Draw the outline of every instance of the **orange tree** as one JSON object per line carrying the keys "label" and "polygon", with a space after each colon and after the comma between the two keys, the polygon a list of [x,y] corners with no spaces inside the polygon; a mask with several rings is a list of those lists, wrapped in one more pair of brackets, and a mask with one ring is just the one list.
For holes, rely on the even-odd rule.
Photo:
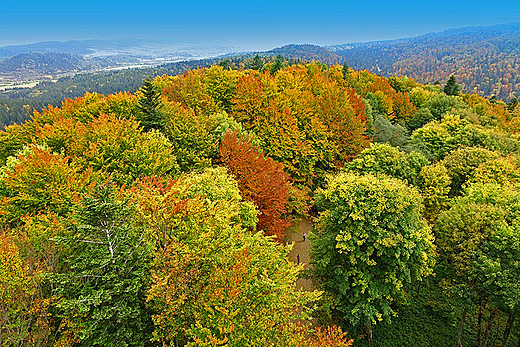
{"label": "orange tree", "polygon": [[291,222],[284,215],[287,211],[287,205],[289,197],[290,184],[289,177],[283,170],[283,165],[265,157],[258,147],[254,146],[246,139],[238,138],[236,132],[232,133],[228,132],[224,136],[220,149],[220,160],[236,178],[242,195],[247,199],[253,201],[258,208],[260,213],[257,229],[262,230],[268,235],[274,235],[278,241],[283,242],[284,232]]}

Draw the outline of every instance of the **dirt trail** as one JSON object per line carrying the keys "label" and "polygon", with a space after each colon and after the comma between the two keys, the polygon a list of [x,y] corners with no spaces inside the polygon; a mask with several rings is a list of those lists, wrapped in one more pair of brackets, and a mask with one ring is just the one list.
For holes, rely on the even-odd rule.
{"label": "dirt trail", "polygon": [[[310,248],[310,241],[307,239],[303,242],[303,233],[309,234],[312,229],[311,221],[307,218],[305,218],[294,224],[286,233],[285,238],[286,243],[290,244],[294,241],[294,246],[289,255],[289,260],[297,263],[297,256],[300,255],[300,263],[304,264],[305,269],[308,269],[310,258],[309,252]],[[304,290],[309,291],[314,289],[310,280],[301,278],[296,282],[296,288],[298,289],[302,288]]]}

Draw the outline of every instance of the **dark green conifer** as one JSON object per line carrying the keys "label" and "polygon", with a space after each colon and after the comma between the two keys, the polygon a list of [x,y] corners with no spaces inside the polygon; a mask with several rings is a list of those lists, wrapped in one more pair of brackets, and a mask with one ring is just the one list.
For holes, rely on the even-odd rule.
{"label": "dark green conifer", "polygon": [[459,95],[460,91],[460,88],[456,81],[456,79],[454,75],[451,75],[449,79],[444,87],[444,93],[452,96]]}
{"label": "dark green conifer", "polygon": [[160,109],[161,104],[159,92],[151,79],[147,78],[143,80],[143,84],[140,89],[142,96],[139,100],[139,110],[138,119],[146,132],[154,129],[163,130],[165,125],[164,116]]}
{"label": "dark green conifer", "polygon": [[262,69],[263,65],[263,61],[262,60],[258,54],[256,54],[252,61],[251,65],[251,69],[258,70]]}
{"label": "dark green conifer", "polygon": [[516,108],[519,103],[517,98],[516,97],[512,97],[510,100],[509,105],[508,103],[508,108],[511,112],[512,111]]}
{"label": "dark green conifer", "polygon": [[349,67],[346,62],[345,64],[344,62],[342,69],[343,78],[346,79],[347,79],[347,77],[350,71],[349,72]]}
{"label": "dark green conifer", "polygon": [[280,54],[279,53],[276,57],[275,61],[271,68],[271,74],[274,75],[280,70],[284,67],[283,60],[284,62],[283,56]]}
{"label": "dark green conifer", "polygon": [[221,60],[218,64],[218,65],[223,67],[225,70],[229,70],[231,67],[231,60],[229,58],[225,58],[227,59]]}
{"label": "dark green conifer", "polygon": [[74,224],[70,224],[68,234],[55,240],[67,251],[63,253],[64,271],[47,275],[53,283],[54,292],[60,299],[57,305],[60,316],[72,324],[78,331],[76,337],[80,345],[116,347],[121,346],[145,346],[151,338],[152,320],[146,308],[145,297],[146,290],[144,280],[148,275],[146,270],[149,263],[148,250],[141,231],[134,223],[132,217],[134,208],[128,199],[118,200],[116,188],[112,183],[108,182],[96,186],[74,209]]}

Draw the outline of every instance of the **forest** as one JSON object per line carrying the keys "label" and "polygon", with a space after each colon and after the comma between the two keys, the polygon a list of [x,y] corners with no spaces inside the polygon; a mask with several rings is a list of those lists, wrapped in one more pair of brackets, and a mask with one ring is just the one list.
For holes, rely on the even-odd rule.
{"label": "forest", "polygon": [[432,84],[436,82],[445,83],[452,74],[456,75],[461,86],[461,90],[466,93],[477,93],[488,98],[493,96],[508,102],[513,96],[518,98],[520,90],[520,80],[519,76],[520,66],[520,42],[519,37],[520,25],[516,23],[486,27],[472,27],[450,30],[438,33],[432,33],[416,37],[389,41],[384,41],[338,45],[327,47],[331,51],[343,57],[348,64],[357,69],[367,69],[375,73],[387,76],[406,75],[421,83]]}
{"label": "forest", "polygon": [[[35,111],[27,122],[7,126],[0,134],[0,336],[1,346],[474,346],[518,346],[520,342],[520,107],[514,98],[509,103],[462,92],[454,76],[444,85],[423,85],[407,77],[386,77],[340,65],[330,66],[319,62],[301,63],[277,57],[250,56],[242,61],[226,60],[203,67],[190,69],[179,75],[159,74],[152,79],[144,78],[135,92],[87,93]],[[295,243],[285,243],[288,235],[301,233],[293,227],[301,220],[311,220],[309,265],[287,259]],[[296,284],[301,277],[311,281],[313,287],[305,291]]]}
{"label": "forest", "polygon": [[[143,79],[164,75],[175,75],[182,74],[187,70],[206,67],[216,64],[229,67],[254,68],[259,69],[255,65],[266,63],[270,61],[274,62],[278,59],[274,53],[262,54],[261,60],[255,60],[253,54],[246,54],[224,58],[219,58],[183,61],[161,65],[156,67],[124,69],[118,71],[90,73],[80,73],[73,76],[60,77],[57,81],[45,80],[41,81],[34,88],[17,88],[0,91],[0,129],[15,123],[21,123],[29,119],[35,111],[41,112],[47,105],[59,106],[64,98],[74,98],[83,96],[87,93],[114,94],[121,92],[136,92],[141,86]],[[296,58],[292,59],[286,58],[287,63],[293,64],[301,60]]]}

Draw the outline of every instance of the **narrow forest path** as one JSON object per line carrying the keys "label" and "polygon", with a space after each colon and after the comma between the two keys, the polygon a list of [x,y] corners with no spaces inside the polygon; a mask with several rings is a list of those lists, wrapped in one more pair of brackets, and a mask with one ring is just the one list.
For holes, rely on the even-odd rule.
{"label": "narrow forest path", "polygon": [[[307,233],[307,235],[312,231],[312,225],[310,219],[304,218],[295,223],[286,231],[285,238],[285,243],[290,244],[294,241],[294,246],[289,255],[289,260],[296,263],[298,255],[300,255],[300,263],[304,263],[304,268],[308,269],[310,262],[310,257],[309,253],[310,247],[310,241],[307,239],[303,242],[303,233]],[[314,290],[311,280],[303,278],[299,278],[296,284],[297,289],[302,289],[306,291]]]}

